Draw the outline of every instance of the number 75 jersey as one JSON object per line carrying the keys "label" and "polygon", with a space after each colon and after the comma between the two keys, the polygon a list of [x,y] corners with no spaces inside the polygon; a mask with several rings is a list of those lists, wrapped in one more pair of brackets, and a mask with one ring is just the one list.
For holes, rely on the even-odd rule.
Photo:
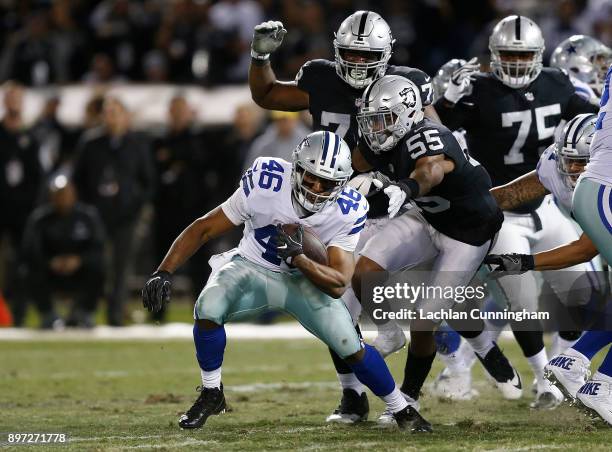
{"label": "number 75 jersey", "polygon": [[466,139],[470,154],[486,168],[490,175],[494,186],[502,185],[535,169],[540,155],[554,141],[554,132],[561,119],[569,120],[581,113],[596,113],[597,107],[577,94],[567,74],[556,68],[543,68],[536,80],[525,88],[516,89],[506,86],[491,73],[474,75],[471,94],[464,97],[452,108],[447,105],[443,99],[436,101],[435,107],[444,125],[453,130],[463,127],[466,131]]}
{"label": "number 75 jersey", "polygon": [[369,207],[365,197],[347,185],[336,200],[325,205],[321,210],[301,219],[294,208],[291,182],[292,164],[280,158],[258,157],[241,179],[240,186],[229,199],[220,206],[230,221],[236,225],[244,223],[244,232],[238,248],[238,254],[251,261],[274,271],[286,272],[290,269],[275,252],[276,225],[301,223],[306,228],[312,230],[327,247],[335,246],[350,252],[354,251],[359,239],[360,232],[364,228]]}

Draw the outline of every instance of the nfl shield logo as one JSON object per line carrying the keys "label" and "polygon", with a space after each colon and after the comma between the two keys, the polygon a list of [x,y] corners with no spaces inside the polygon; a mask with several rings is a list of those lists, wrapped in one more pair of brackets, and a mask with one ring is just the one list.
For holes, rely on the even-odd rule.
{"label": "nfl shield logo", "polygon": [[533,93],[529,92],[527,92],[525,93],[525,97],[529,102],[530,100],[530,102],[534,100],[534,96]]}

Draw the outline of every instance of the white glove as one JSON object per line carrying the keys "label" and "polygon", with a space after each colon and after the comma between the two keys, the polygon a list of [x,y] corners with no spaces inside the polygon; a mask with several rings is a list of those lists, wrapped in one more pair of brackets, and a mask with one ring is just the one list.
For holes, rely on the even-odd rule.
{"label": "white glove", "polygon": [[[389,205],[388,210],[389,218],[394,218],[400,210],[405,203],[407,196],[407,194],[397,185],[392,184],[385,187],[383,191],[389,198]],[[372,182],[378,189],[382,189],[385,184],[381,180],[377,179],[373,179]]]}
{"label": "white glove", "polygon": [[453,104],[458,102],[463,97],[471,93],[472,87],[471,82],[475,73],[479,72],[479,65],[477,61],[477,57],[474,57],[462,66],[455,70],[452,75],[447,88],[444,94],[444,98]]}
{"label": "white glove", "polygon": [[251,56],[256,59],[263,60],[268,60],[270,53],[274,52],[282,43],[284,36],[287,32],[282,23],[278,21],[266,21],[254,27],[253,40],[251,46]]}

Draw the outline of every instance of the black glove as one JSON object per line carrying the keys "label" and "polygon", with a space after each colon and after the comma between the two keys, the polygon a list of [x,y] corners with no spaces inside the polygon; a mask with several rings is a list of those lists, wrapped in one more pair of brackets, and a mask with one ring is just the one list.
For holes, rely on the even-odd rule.
{"label": "black glove", "polygon": [[510,254],[492,254],[487,256],[484,261],[485,264],[498,265],[492,272],[493,277],[497,277],[501,276],[502,272],[510,272],[513,274],[520,274],[530,270],[533,270],[535,266],[533,255],[512,253]]}
{"label": "black glove", "polygon": [[277,249],[277,255],[289,264],[291,264],[291,260],[296,256],[304,253],[302,244],[303,238],[303,226],[300,224],[294,233],[291,235],[287,233],[282,229],[281,225],[277,225],[276,245]]}
{"label": "black glove", "polygon": [[165,304],[170,302],[171,286],[171,273],[162,270],[158,270],[152,274],[146,283],[142,291],[143,306],[150,312],[159,312]]}

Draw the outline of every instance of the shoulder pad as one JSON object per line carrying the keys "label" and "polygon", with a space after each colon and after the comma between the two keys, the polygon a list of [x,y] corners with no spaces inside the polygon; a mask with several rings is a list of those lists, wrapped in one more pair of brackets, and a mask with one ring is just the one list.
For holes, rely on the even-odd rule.
{"label": "shoulder pad", "polygon": [[241,178],[240,185],[247,198],[254,193],[267,197],[273,196],[277,193],[281,191],[282,185],[290,183],[292,164],[280,158],[264,157],[258,157]]}
{"label": "shoulder pad", "polygon": [[338,210],[345,223],[358,224],[365,223],[369,208],[369,204],[366,197],[353,188],[347,185],[341,192],[335,202],[335,206]]}

